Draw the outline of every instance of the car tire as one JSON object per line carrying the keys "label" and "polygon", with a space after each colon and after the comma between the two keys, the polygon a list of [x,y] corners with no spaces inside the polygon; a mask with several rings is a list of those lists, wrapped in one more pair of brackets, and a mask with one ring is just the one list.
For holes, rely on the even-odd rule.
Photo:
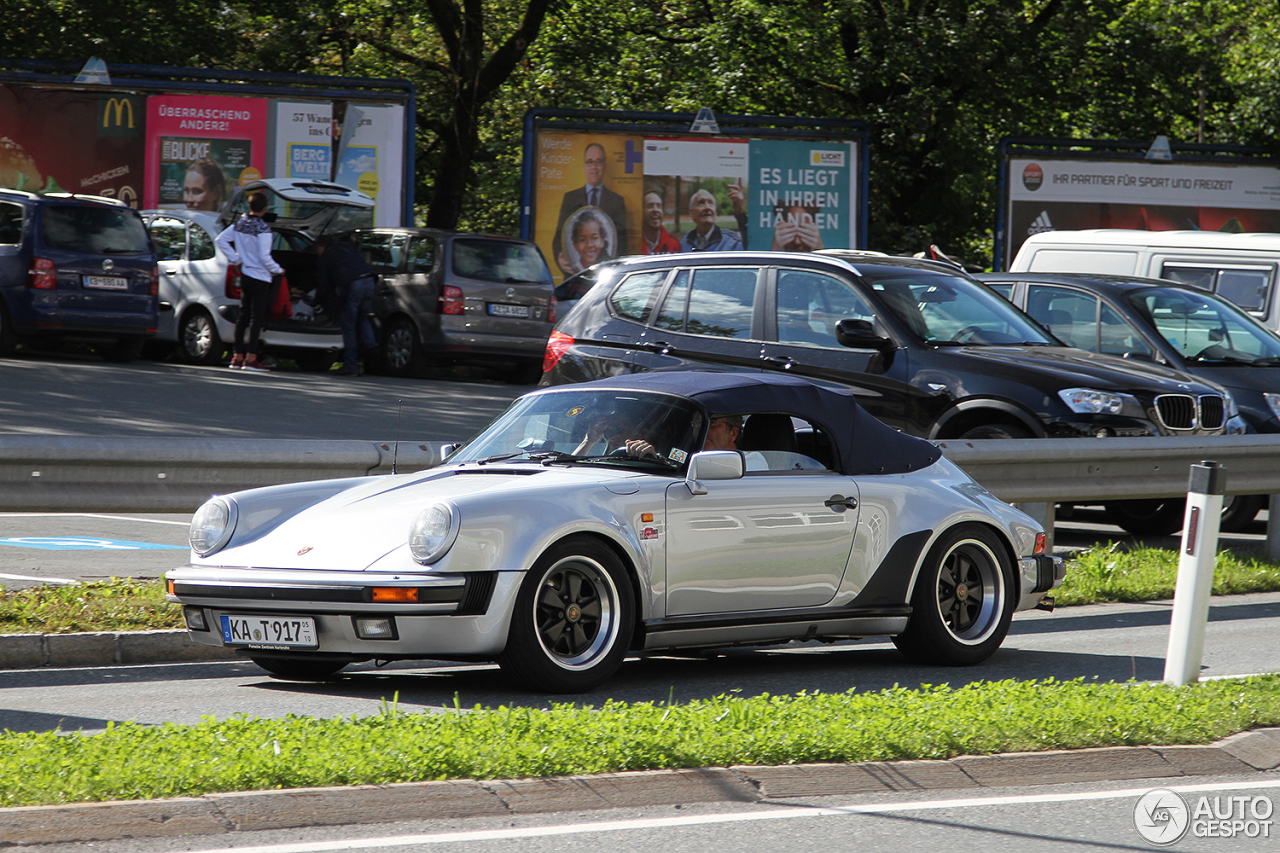
{"label": "car tire", "polygon": [[95,347],[95,351],[106,361],[114,363],[127,363],[138,359],[141,355],[146,339],[139,337],[123,337],[111,344],[107,344]]}
{"label": "car tire", "polygon": [[395,377],[408,377],[417,375],[422,371],[424,364],[423,352],[416,329],[408,319],[400,318],[393,322],[384,337],[382,351],[382,371],[387,375]]}
{"label": "car tire", "polygon": [[630,646],[635,618],[633,589],[620,559],[604,544],[591,538],[578,536],[561,541],[544,553],[527,574],[518,593],[505,648],[497,660],[502,669],[531,690],[559,693],[585,692],[601,684],[618,670]]}
{"label": "car tire", "polygon": [[1185,498],[1164,498],[1162,499],[1139,499],[1107,502],[1105,506],[1110,521],[1131,534],[1143,536],[1168,536],[1177,533],[1182,527],[1185,511]]}
{"label": "car tire", "polygon": [[1006,549],[991,531],[978,525],[965,524],[947,531],[934,544],[924,562],[911,597],[912,612],[905,631],[892,639],[898,649],[911,660],[931,665],[960,666],[974,665],[987,659],[999,648],[1009,629],[1015,604],[1012,567]]}
{"label": "car tire", "polygon": [[990,423],[971,428],[967,430],[958,437],[962,440],[1015,439],[1034,438],[1033,433],[1025,427],[1016,424],[1002,423]]}
{"label": "car tire", "polygon": [[337,673],[346,666],[346,662],[323,659],[310,660],[303,658],[262,655],[249,656],[251,661],[275,677],[286,680],[303,681],[324,680]]}
{"label": "car tire", "polygon": [[221,362],[226,348],[210,315],[201,309],[190,310],[182,319],[178,331],[181,360],[187,364],[206,365],[213,365]]}
{"label": "car tire", "polygon": [[0,300],[0,356],[10,356],[15,353],[17,346],[17,336],[13,328],[6,305]]}
{"label": "car tire", "polygon": [[1241,532],[1246,530],[1252,523],[1264,504],[1265,497],[1261,495],[1227,495],[1224,499],[1224,505],[1220,522],[1220,530],[1228,532]]}

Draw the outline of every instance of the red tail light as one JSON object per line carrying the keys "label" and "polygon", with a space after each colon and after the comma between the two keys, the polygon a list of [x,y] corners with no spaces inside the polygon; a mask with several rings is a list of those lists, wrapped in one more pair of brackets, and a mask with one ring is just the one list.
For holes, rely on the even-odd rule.
{"label": "red tail light", "polygon": [[159,290],[159,271],[158,266],[153,266],[149,274],[150,292],[150,296],[158,296]]}
{"label": "red tail light", "polygon": [[230,299],[239,300],[242,296],[238,281],[239,275],[239,271],[234,265],[228,265],[226,275],[224,288],[226,297]]}
{"label": "red tail light", "polygon": [[544,355],[543,372],[548,372],[552,370],[563,356],[576,341],[570,336],[558,331],[552,331],[549,337]]}
{"label": "red tail light", "polygon": [[56,267],[52,261],[44,258],[33,258],[29,273],[29,287],[36,289],[46,289],[51,290],[56,289]]}
{"label": "red tail light", "polygon": [[549,299],[547,315],[548,322],[554,325],[558,321],[557,302],[553,293]]}
{"label": "red tail light", "polygon": [[445,286],[442,290],[439,300],[439,313],[443,315],[464,315],[464,298],[462,290],[455,286]]}
{"label": "red tail light", "polygon": [[1039,533],[1036,536],[1033,554],[1038,555],[1045,552],[1047,544],[1047,537],[1045,533]]}

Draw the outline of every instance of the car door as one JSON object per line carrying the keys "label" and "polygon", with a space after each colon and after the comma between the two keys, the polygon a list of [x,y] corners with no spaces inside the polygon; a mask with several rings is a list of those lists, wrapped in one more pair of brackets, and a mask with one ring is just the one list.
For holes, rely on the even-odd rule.
{"label": "car door", "polygon": [[636,344],[635,365],[638,371],[697,369],[758,372],[761,368],[761,337],[763,333],[763,288],[760,268],[755,266],[717,266],[681,268],[673,278],[650,326],[644,330]]}
{"label": "car door", "polygon": [[856,482],[852,478],[816,464],[822,470],[783,470],[749,471],[742,479],[702,482],[708,493],[694,496],[684,482],[674,483],[667,489],[667,616],[685,616],[816,607],[832,600],[848,564],[858,519]]}
{"label": "car door", "polygon": [[1055,285],[1028,283],[1026,287],[1027,314],[1042,324],[1057,337],[1070,346],[1095,352],[1154,361],[1155,353],[1142,334],[1105,301],[1095,294],[1072,288]]}
{"label": "car door", "polygon": [[905,350],[844,347],[835,337],[835,324],[842,319],[864,320],[883,332],[871,302],[853,282],[814,270],[779,268],[772,270],[768,311],[772,321],[761,350],[762,364],[766,370],[782,371],[850,390],[861,405],[881,421],[913,434],[920,434],[923,425],[932,424],[942,406],[928,394],[906,381],[909,354]]}
{"label": "car door", "polygon": [[150,220],[148,228],[156,247],[160,273],[159,288],[160,311],[157,338],[164,340],[177,340],[177,318],[189,299],[184,296],[184,283],[190,272],[190,266],[187,260],[187,223],[175,217],[156,216]]}

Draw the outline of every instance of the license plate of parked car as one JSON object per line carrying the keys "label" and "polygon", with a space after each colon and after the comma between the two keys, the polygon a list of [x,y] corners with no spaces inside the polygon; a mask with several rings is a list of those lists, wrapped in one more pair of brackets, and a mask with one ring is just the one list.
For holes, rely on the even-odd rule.
{"label": "license plate of parked car", "polygon": [[315,620],[310,617],[274,615],[231,615],[223,614],[220,618],[224,644],[229,645],[312,648],[317,647]]}
{"label": "license plate of parked car", "polygon": [[83,276],[83,286],[87,288],[118,290],[128,290],[128,279],[121,277],[95,276]]}
{"label": "license plate of parked car", "polygon": [[528,306],[491,303],[488,307],[489,315],[498,316],[525,318],[529,317],[530,310]]}

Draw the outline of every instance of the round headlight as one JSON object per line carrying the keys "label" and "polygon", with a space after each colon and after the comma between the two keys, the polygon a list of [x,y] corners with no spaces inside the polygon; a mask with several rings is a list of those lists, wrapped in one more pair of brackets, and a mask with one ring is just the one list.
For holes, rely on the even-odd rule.
{"label": "round headlight", "polygon": [[206,556],[224,547],[230,539],[235,528],[236,515],[235,504],[231,501],[224,498],[214,498],[202,505],[193,516],[190,528],[189,539],[192,550],[201,556]]}
{"label": "round headlight", "polygon": [[458,528],[458,515],[456,509],[450,504],[443,503],[434,505],[420,512],[412,523],[409,533],[409,547],[414,560],[423,564],[428,564],[437,560],[447,552],[456,537]]}

